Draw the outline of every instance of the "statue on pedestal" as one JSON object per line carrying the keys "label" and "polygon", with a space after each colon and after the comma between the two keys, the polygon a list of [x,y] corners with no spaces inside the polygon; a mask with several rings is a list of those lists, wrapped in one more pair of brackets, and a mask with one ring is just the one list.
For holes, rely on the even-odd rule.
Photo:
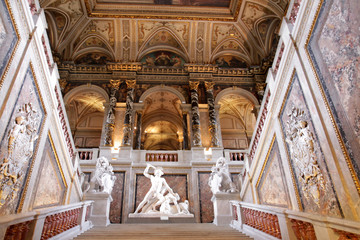
{"label": "statue on pedestal", "polygon": [[228,168],[228,164],[225,158],[224,157],[220,157],[217,161],[215,166],[212,167],[212,172],[209,178],[208,183],[211,188],[211,190],[213,194],[220,193],[233,193],[238,192],[238,191],[235,186],[231,179],[230,173]]}
{"label": "statue on pedestal", "polygon": [[116,178],[115,174],[114,176],[113,168],[105,157],[101,157],[97,159],[96,168],[90,181],[90,188],[92,192],[104,192],[110,194],[111,194]]}
{"label": "statue on pedestal", "polygon": [[[178,202],[180,199],[179,195],[172,190],[169,186],[166,181],[162,176],[164,174],[161,167],[155,167],[148,163],[144,171],[144,176],[150,179],[152,185],[150,189],[142,200],[134,213],[149,213],[178,214],[190,214],[188,208],[188,202],[187,200],[183,202],[179,203]],[[155,170],[153,175],[149,174],[149,169],[152,168]]]}

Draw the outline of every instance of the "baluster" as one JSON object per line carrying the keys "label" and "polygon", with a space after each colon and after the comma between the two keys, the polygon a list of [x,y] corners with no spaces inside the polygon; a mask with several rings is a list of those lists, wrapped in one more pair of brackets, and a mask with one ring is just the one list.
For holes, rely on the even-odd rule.
{"label": "baluster", "polygon": [[89,159],[90,161],[93,157],[93,152],[91,151],[90,154]]}
{"label": "baluster", "polygon": [[172,162],[173,162],[173,154],[169,154],[169,161]]}

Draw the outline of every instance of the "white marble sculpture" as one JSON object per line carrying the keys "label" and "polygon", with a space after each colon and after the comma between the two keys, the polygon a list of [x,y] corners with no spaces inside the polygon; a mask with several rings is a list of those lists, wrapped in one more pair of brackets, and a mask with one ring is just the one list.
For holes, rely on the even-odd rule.
{"label": "white marble sculpture", "polygon": [[212,172],[209,178],[208,183],[210,187],[213,194],[220,193],[231,193],[238,192],[238,191],[235,186],[231,179],[230,173],[228,169],[228,164],[225,158],[224,157],[220,157],[217,161],[215,166],[212,167]]}
{"label": "white marble sculpture", "polygon": [[[144,214],[149,214],[158,213],[167,215],[180,214],[190,214],[188,209],[189,205],[187,200],[183,201],[185,202],[177,203],[180,199],[179,195],[172,190],[169,186],[166,181],[162,176],[164,174],[161,167],[155,167],[148,163],[144,171],[144,176],[150,179],[152,185],[150,189],[145,196],[143,200],[139,205],[134,213],[135,214],[141,213]],[[149,174],[150,167],[154,169],[154,175]]]}
{"label": "white marble sculpture", "polygon": [[116,177],[113,172],[113,168],[105,157],[101,157],[97,159],[96,168],[90,181],[90,188],[92,192],[102,192],[106,193],[111,194],[116,178]]}

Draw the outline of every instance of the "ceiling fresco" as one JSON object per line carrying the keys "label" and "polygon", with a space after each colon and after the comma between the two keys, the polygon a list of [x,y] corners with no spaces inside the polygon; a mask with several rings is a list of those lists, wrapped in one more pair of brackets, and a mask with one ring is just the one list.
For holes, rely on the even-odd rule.
{"label": "ceiling fresco", "polygon": [[[119,62],[124,63],[137,62],[143,65],[158,67],[174,67],[183,68],[186,63],[207,64],[217,64],[221,62],[220,67],[243,68],[250,66],[260,66],[264,60],[270,59],[274,54],[279,24],[288,4],[288,0],[229,0],[225,1],[211,0],[175,0],[169,1],[131,0],[81,0],[77,1],[63,0],[43,0],[39,2],[45,10],[48,23],[48,33],[52,49],[60,69],[63,61],[72,62],[76,64],[103,65],[109,62]],[[170,58],[169,63],[155,63],[155,60],[162,51]],[[126,12],[129,7],[145,15],[138,16],[130,12],[126,15],[111,14],[112,11]],[[230,17],[216,18],[217,14],[222,12],[224,8],[228,13]],[[187,12],[199,9],[201,5],[201,13],[189,16]],[[205,14],[203,19],[198,18],[201,14]],[[170,12],[177,8],[180,12]],[[234,19],[236,11],[238,16]],[[169,6],[165,4],[175,5],[177,6]],[[150,9],[152,13],[146,13]],[[164,5],[159,5],[161,1]],[[154,60],[154,64],[150,63]]]}
{"label": "ceiling fresco", "polygon": [[102,2],[104,3],[108,2],[113,2],[125,4],[153,4],[168,5],[172,5],[193,6],[198,6],[217,7],[229,7],[230,1],[231,0],[131,0],[133,1],[127,0],[111,0],[113,1],[105,0],[98,0],[98,2]]}

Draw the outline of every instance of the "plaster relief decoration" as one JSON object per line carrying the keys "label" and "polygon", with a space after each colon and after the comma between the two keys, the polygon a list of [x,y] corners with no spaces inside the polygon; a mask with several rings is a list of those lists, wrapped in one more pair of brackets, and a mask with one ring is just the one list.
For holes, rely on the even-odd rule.
{"label": "plaster relief decoration", "polygon": [[[155,167],[148,163],[144,171],[144,176],[151,180],[151,186],[149,190],[146,194],[144,198],[137,207],[134,214],[144,214],[175,215],[186,215],[193,216],[189,211],[189,204],[188,200],[182,201],[184,202],[179,202],[180,198],[179,194],[174,192],[172,188],[168,184],[163,175],[164,174],[161,167]],[[154,168],[154,174],[149,173],[150,168]]]}
{"label": "plaster relief decoration", "polygon": [[97,159],[96,168],[92,175],[90,182],[90,191],[93,192],[101,192],[111,194],[116,178],[115,174],[114,176],[113,168],[106,157],[101,157]]}
{"label": "plaster relief decoration", "polygon": [[[167,45],[172,46],[176,48],[180,48],[180,45],[184,46],[186,50],[188,48],[189,34],[189,23],[183,22],[176,22],[171,21],[171,22],[164,21],[158,22],[160,21],[152,21],[146,20],[148,21],[138,21],[138,46],[140,49],[145,41],[148,41],[146,47],[150,47],[158,45]],[[176,38],[172,35],[173,33],[176,37]]]}
{"label": "plaster relief decoration", "polygon": [[217,23],[213,25],[213,27],[211,44],[211,48],[213,52],[218,46],[222,44],[222,46],[220,50],[237,50],[243,52],[245,55],[250,52],[250,48],[248,44],[246,43],[242,35],[235,26],[236,25],[230,24],[225,24]]}
{"label": "plaster relief decoration", "polygon": [[148,67],[174,67],[178,68],[183,67],[183,66],[185,62],[180,56],[171,52],[163,51],[159,51],[157,52],[151,53],[142,58],[141,61],[142,64]]}
{"label": "plaster relief decoration", "polygon": [[209,185],[213,194],[222,193],[233,193],[238,192],[238,189],[236,189],[235,185],[232,181],[231,176],[230,174],[227,160],[223,157],[220,157],[217,161],[215,166],[212,167],[210,176],[208,182]]}
{"label": "plaster relief decoration", "polygon": [[289,208],[290,204],[289,195],[287,189],[288,189],[285,177],[280,154],[277,141],[274,136],[272,145],[269,150],[269,153],[264,163],[263,169],[260,176],[257,185],[257,189],[261,205],[262,204],[282,207]]}
{"label": "plaster relief decoration", "polygon": [[20,198],[25,188],[25,182],[30,171],[34,154],[36,150],[36,144],[40,134],[41,125],[45,114],[34,79],[32,72],[29,67],[26,73],[25,78],[22,84],[13,108],[7,106],[9,118],[6,129],[1,141],[0,156],[1,165],[0,166],[0,215],[15,214],[20,204]]}
{"label": "plaster relief decoration", "polygon": [[320,146],[314,127],[297,75],[295,75],[292,81],[286,101],[281,113],[281,121],[285,136],[292,169],[300,196],[302,206],[306,212],[316,213],[333,216],[341,217],[342,215],[338,200],[333,187],[332,181],[329,175],[324,155]]}
{"label": "plaster relief decoration", "polygon": [[60,163],[54,146],[50,134],[46,141],[46,142],[43,154],[41,161],[41,165],[38,172],[39,172],[38,178],[36,182],[37,187],[35,187],[36,191],[33,197],[33,209],[35,209],[53,206],[61,205],[64,203],[65,195],[67,187],[66,183]]}
{"label": "plaster relief decoration", "polygon": [[4,3],[8,1],[1,1],[0,6],[0,53],[1,51],[0,60],[0,87],[1,89],[3,79],[7,70],[6,70],[8,65],[12,58],[12,53],[15,49],[18,38],[15,28],[15,27],[11,19],[11,13],[7,7],[6,3]]}
{"label": "plaster relief decoration", "polygon": [[328,111],[336,126],[337,136],[342,148],[353,179],[360,195],[360,97],[360,80],[360,51],[358,46],[360,41],[359,16],[360,6],[356,0],[350,0],[345,2],[324,0],[320,10],[319,15],[315,23],[307,48],[309,56],[313,63],[313,67],[323,91],[324,101],[328,102]]}

